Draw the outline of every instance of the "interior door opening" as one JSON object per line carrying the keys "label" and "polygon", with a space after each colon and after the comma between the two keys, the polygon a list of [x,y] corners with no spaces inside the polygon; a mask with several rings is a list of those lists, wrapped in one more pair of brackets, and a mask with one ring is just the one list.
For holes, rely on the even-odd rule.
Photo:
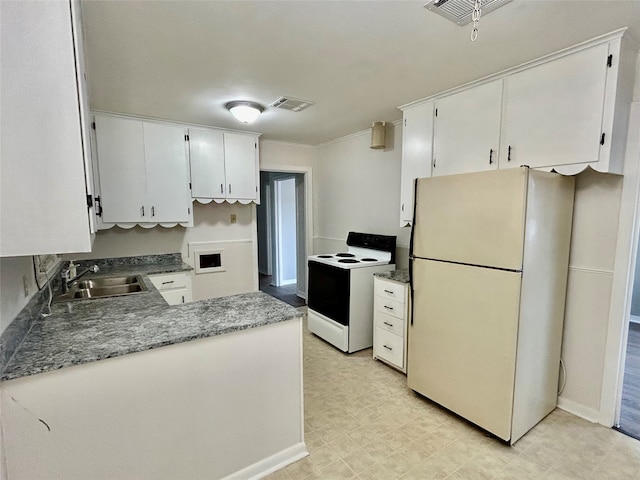
{"label": "interior door opening", "polygon": [[271,172],[261,171],[260,175],[261,189],[261,202],[257,209],[258,251],[258,270],[260,279],[259,286],[261,290],[294,306],[305,306],[306,290],[306,259],[307,255],[306,236],[306,205],[305,174],[292,172]]}
{"label": "interior door opening", "polygon": [[[622,432],[640,440],[640,251],[636,256],[636,262],[634,272],[630,319],[629,319],[622,392],[619,425],[618,429]],[[640,241],[638,246],[640,250]]]}

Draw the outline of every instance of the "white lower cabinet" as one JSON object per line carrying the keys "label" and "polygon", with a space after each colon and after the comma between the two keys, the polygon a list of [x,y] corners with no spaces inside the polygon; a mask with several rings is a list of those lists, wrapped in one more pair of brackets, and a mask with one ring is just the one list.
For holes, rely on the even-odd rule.
{"label": "white lower cabinet", "polygon": [[169,305],[174,305],[193,302],[191,277],[189,272],[177,272],[171,273],[155,275],[148,275],[151,281]]}
{"label": "white lower cabinet", "polygon": [[407,337],[407,326],[409,301],[408,296],[408,284],[382,278],[374,276],[374,334],[373,357],[386,363],[406,373]]}

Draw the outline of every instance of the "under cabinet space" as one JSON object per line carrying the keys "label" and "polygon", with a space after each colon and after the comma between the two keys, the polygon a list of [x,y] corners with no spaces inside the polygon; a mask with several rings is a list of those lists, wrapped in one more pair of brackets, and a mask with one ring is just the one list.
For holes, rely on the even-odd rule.
{"label": "under cabinet space", "polygon": [[258,141],[256,135],[213,130],[189,129],[188,137],[189,143],[190,168],[192,188],[192,197],[206,204],[212,200],[219,203],[225,201],[246,203],[259,201],[259,192]]}

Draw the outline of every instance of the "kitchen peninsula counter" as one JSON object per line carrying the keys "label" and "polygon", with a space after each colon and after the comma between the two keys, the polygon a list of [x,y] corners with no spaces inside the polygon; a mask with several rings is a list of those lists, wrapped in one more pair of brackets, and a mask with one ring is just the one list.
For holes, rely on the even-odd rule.
{"label": "kitchen peninsula counter", "polygon": [[169,306],[151,282],[147,274],[183,271],[191,268],[181,262],[171,264],[109,265],[105,266],[103,262],[98,273],[84,276],[83,280],[101,276],[122,275],[141,275],[148,291],[129,295],[51,303],[51,316],[37,318],[11,360],[0,375],[0,381],[51,371],[66,367],[152,349],[159,347],[261,326],[302,317],[302,312],[261,292],[254,292]]}
{"label": "kitchen peninsula counter", "polygon": [[169,306],[149,279],[149,274],[191,269],[179,262],[174,265],[100,265],[100,273],[82,277],[139,274],[149,290],[126,296],[52,303],[50,316],[36,318],[4,370],[0,384],[0,440],[5,453],[6,477],[10,480],[29,480],[35,478],[63,478],[71,480],[126,478],[151,478],[162,480],[181,478],[203,478],[233,480],[260,478],[309,454],[304,443],[302,369],[302,312],[260,291]]}

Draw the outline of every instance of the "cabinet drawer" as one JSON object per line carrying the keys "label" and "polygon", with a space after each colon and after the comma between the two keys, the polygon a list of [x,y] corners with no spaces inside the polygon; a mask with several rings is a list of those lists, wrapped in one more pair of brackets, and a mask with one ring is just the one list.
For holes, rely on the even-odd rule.
{"label": "cabinet drawer", "polygon": [[405,318],[405,304],[378,296],[374,297],[374,304],[376,312],[383,312],[401,319]]}
{"label": "cabinet drawer", "polygon": [[403,338],[390,332],[376,326],[374,348],[377,357],[383,358],[390,363],[400,368],[404,368],[403,361],[404,356],[403,343]]}
{"label": "cabinet drawer", "polygon": [[185,288],[177,290],[165,291],[161,293],[163,297],[169,305],[176,305],[186,303],[190,303],[192,300],[191,291]]}
{"label": "cabinet drawer", "polygon": [[374,294],[381,297],[403,303],[405,302],[406,294],[406,285],[404,284],[382,280],[376,278],[374,290]]}
{"label": "cabinet drawer", "polygon": [[404,336],[404,320],[382,312],[376,311],[374,315],[374,323],[375,327],[378,327],[393,333],[397,335]]}
{"label": "cabinet drawer", "polygon": [[188,284],[188,278],[186,272],[180,272],[176,273],[157,275],[150,275],[149,277],[151,281],[157,289],[161,291],[168,290],[172,289],[187,288]]}

